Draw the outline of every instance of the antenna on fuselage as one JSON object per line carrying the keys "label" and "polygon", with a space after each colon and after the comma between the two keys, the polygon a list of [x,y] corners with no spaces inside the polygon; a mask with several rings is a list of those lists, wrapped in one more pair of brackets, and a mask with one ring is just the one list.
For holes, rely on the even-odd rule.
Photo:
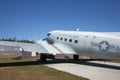
{"label": "antenna on fuselage", "polygon": [[78,27],[76,31],[80,31],[80,29]]}

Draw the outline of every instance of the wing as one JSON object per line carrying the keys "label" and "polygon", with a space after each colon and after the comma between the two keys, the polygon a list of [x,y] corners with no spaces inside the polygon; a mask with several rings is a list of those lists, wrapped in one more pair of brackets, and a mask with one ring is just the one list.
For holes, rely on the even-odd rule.
{"label": "wing", "polygon": [[70,54],[76,54],[76,53],[69,45],[61,43],[56,43],[52,45],[54,46],[52,47],[54,47],[60,51],[61,53]]}
{"label": "wing", "polygon": [[12,52],[17,51],[26,51],[35,52],[42,53],[55,54],[53,55],[60,54],[76,54],[76,53],[70,46],[66,44],[58,43],[51,44],[47,43],[47,41],[40,40],[38,43],[39,44],[26,43],[14,42],[0,41],[0,51],[8,51]]}
{"label": "wing", "polygon": [[53,55],[60,54],[76,54],[76,53],[69,45],[61,43],[57,43],[57,42],[53,44],[50,44],[45,41],[39,41],[39,45],[40,44],[50,53],[55,54]]}
{"label": "wing", "polygon": [[39,44],[25,43],[15,42],[1,41],[0,42],[0,51],[8,51],[12,52],[17,51],[26,51],[35,52],[44,53],[48,53],[48,52],[44,47]]}

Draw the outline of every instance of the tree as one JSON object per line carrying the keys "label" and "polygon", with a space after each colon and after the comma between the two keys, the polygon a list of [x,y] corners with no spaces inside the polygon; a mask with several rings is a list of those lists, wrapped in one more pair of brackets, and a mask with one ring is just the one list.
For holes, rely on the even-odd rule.
{"label": "tree", "polygon": [[16,42],[29,43],[35,43],[35,41],[30,39],[25,39],[17,40],[16,37],[12,38],[11,37],[9,38],[4,38],[0,39],[2,41],[9,41]]}

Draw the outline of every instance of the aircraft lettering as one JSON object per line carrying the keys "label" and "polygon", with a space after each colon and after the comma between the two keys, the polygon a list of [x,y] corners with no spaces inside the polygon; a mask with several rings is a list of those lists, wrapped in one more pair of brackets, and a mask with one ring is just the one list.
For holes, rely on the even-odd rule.
{"label": "aircraft lettering", "polygon": [[94,42],[91,42],[90,45],[94,47],[98,47],[99,44]]}
{"label": "aircraft lettering", "polygon": [[75,35],[65,34],[59,33],[58,35],[62,36],[69,37],[79,38],[79,36]]}
{"label": "aircraft lettering", "polygon": [[94,47],[98,47],[100,51],[106,52],[111,49],[112,50],[120,51],[120,47],[119,46],[111,45],[106,41],[101,41],[100,43],[94,42],[90,42],[90,46]]}
{"label": "aircraft lettering", "polygon": [[110,45],[110,48],[113,50],[115,50],[115,45]]}

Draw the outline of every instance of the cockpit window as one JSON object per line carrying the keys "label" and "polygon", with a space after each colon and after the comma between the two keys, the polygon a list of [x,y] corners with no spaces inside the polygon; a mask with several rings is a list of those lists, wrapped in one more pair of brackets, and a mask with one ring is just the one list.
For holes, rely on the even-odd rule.
{"label": "cockpit window", "polygon": [[51,34],[52,33],[48,33],[47,36],[50,36]]}

